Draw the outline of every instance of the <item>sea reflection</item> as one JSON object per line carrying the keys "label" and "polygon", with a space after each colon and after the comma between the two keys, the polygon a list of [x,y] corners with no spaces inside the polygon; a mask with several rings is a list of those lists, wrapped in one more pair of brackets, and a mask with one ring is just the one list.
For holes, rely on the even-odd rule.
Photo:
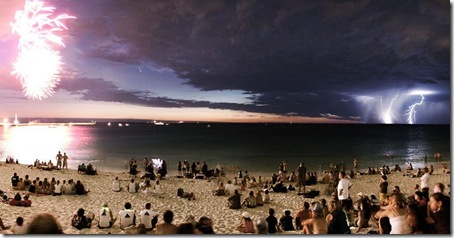
{"label": "sea reflection", "polygon": [[48,162],[51,159],[55,165],[55,157],[58,151],[66,151],[69,147],[71,145],[72,139],[71,127],[67,126],[58,126],[54,127],[46,126],[15,126],[11,127],[4,127],[4,140],[4,148],[3,150],[4,156],[10,156],[16,159],[18,159],[21,164],[32,164],[37,159]]}

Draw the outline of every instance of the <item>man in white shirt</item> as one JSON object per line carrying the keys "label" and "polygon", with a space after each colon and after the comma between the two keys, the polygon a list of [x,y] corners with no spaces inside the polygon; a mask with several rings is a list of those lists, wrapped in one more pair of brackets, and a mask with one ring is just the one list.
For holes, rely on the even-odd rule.
{"label": "man in white shirt", "polygon": [[61,185],[60,180],[57,180],[56,185],[55,183],[53,194],[56,195],[62,195],[62,183]]}
{"label": "man in white shirt", "polygon": [[430,176],[428,168],[423,168],[423,170],[424,174],[421,176],[420,181],[421,179],[421,183],[420,185],[422,193],[424,194],[426,198],[429,198],[429,188]]}
{"label": "man in white shirt", "polygon": [[235,185],[233,185],[231,180],[228,180],[227,184],[225,186],[225,190],[228,191],[229,195],[233,195],[235,190],[236,189],[237,189]]}
{"label": "man in white shirt", "polygon": [[116,192],[119,192],[121,189],[120,182],[117,176],[114,181],[113,179],[112,186],[112,190]]}
{"label": "man in white shirt", "polygon": [[342,171],[340,172],[339,173],[339,178],[340,180],[337,187],[338,194],[338,198],[341,204],[341,205],[345,205],[345,199],[346,201],[349,197],[349,189],[350,189],[352,185],[350,181],[349,180],[345,178],[345,173],[346,172]]}
{"label": "man in white shirt", "polygon": [[101,229],[104,228],[110,228],[113,224],[115,221],[115,219],[113,217],[112,210],[109,208],[107,203],[104,203],[103,207],[100,210],[98,227]]}
{"label": "man in white shirt", "polygon": [[151,204],[146,202],[145,209],[140,212],[141,223],[143,223],[148,232],[154,229],[158,221],[157,213],[151,210]]}
{"label": "man in white shirt", "polygon": [[128,185],[128,189],[129,193],[135,193],[137,192],[136,188],[136,184],[134,179],[131,179],[130,183]]}
{"label": "man in white shirt", "polygon": [[129,226],[134,225],[135,225],[136,216],[135,215],[135,211],[131,209],[132,207],[132,205],[128,202],[126,202],[124,208],[125,206],[125,210],[121,210],[119,213],[120,221],[120,228],[123,229],[124,229]]}

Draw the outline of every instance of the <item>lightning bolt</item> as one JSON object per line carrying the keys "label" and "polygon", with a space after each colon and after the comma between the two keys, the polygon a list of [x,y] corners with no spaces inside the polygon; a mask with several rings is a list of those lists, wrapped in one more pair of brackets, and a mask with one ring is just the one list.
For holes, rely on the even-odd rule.
{"label": "lightning bolt", "polygon": [[416,120],[416,112],[415,107],[423,104],[425,98],[424,98],[423,94],[420,94],[421,98],[421,101],[417,103],[412,104],[406,112],[406,114],[404,114],[408,116],[407,122],[410,124],[414,124],[414,123]]}
{"label": "lightning bolt", "polygon": [[391,100],[387,109],[385,110],[384,111],[384,106],[382,97],[380,97],[380,100],[382,112],[382,118],[384,123],[387,124],[391,124],[392,122],[392,112],[391,110],[394,102],[398,97],[400,95],[397,95]]}

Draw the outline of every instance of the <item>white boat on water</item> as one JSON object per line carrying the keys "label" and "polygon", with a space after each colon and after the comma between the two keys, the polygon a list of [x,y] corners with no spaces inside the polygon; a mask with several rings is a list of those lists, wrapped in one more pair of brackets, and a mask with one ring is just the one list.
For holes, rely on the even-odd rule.
{"label": "white boat on water", "polygon": [[153,121],[154,125],[159,126],[165,125],[163,122]]}
{"label": "white boat on water", "polygon": [[120,127],[123,127],[123,124],[122,123],[118,123],[119,128]]}
{"label": "white boat on water", "polygon": [[107,126],[111,126],[111,122],[109,122],[108,121]]}

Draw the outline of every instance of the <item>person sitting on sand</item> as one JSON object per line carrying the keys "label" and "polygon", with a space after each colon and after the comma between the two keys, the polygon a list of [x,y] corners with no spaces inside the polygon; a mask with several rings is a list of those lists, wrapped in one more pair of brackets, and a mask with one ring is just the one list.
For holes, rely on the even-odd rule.
{"label": "person sitting on sand", "polygon": [[414,169],[412,163],[410,162],[408,167],[406,168],[407,172],[409,170],[413,170]]}
{"label": "person sitting on sand", "polygon": [[72,216],[71,222],[72,226],[80,230],[86,228],[91,228],[91,224],[94,218],[94,214],[90,214],[87,218],[87,216],[85,216],[85,211],[83,208],[79,208],[81,209],[78,209],[77,213]]}
{"label": "person sitting on sand", "polygon": [[28,189],[28,192],[31,193],[36,193],[36,180],[33,180],[31,184]]}
{"label": "person sitting on sand", "polygon": [[244,206],[244,205],[249,208],[255,208],[257,205],[256,196],[255,198],[254,193],[252,190],[249,192],[249,196],[245,199],[241,205]]}
{"label": "person sitting on sand", "polygon": [[270,234],[273,234],[280,230],[277,219],[274,215],[275,214],[275,210],[273,208],[269,208],[269,216],[265,219],[267,223],[267,228],[268,228],[267,232]]}
{"label": "person sitting on sand", "polygon": [[369,227],[369,223],[368,223],[372,215],[372,212],[369,201],[367,197],[363,198],[360,201],[358,212],[358,218],[355,222],[355,225],[358,227],[356,233],[358,233],[362,228],[366,228]]}
{"label": "person sitting on sand", "polygon": [[145,228],[148,232],[149,231],[153,230],[158,222],[158,214],[155,212],[151,210],[151,203],[146,203],[145,205],[145,209],[140,212],[139,214],[141,219],[141,224],[142,222],[145,226]]}
{"label": "person sitting on sand", "polygon": [[6,226],[3,222],[3,221],[0,217],[0,228],[2,228],[2,230],[6,230],[10,228],[10,226]]}
{"label": "person sitting on sand", "polygon": [[142,189],[142,193],[145,194],[151,194],[153,193],[153,189],[151,183],[152,182],[148,179],[146,179],[145,182],[145,184]]}
{"label": "person sitting on sand", "polygon": [[451,234],[450,230],[451,226],[450,217],[450,198],[442,193],[435,193],[430,196],[429,205],[429,216],[427,220],[428,224],[433,224],[434,228],[434,234]]}
{"label": "person sitting on sand", "polygon": [[330,206],[330,213],[326,216],[326,220],[328,224],[328,234],[350,234],[351,232],[347,222],[346,215],[342,209],[340,205],[338,200],[332,200],[329,202]]}
{"label": "person sitting on sand", "polygon": [[295,230],[294,226],[293,225],[293,218],[291,215],[291,211],[287,209],[287,210],[284,211],[284,215],[279,219],[279,224],[282,230],[284,231],[288,231]]}
{"label": "person sitting on sand", "polygon": [[410,226],[406,223],[406,216],[407,210],[405,206],[405,198],[402,194],[396,193],[391,195],[389,200],[390,202],[390,209],[385,210],[377,212],[375,216],[376,219],[379,219],[383,217],[388,217],[391,225],[391,229],[390,234],[410,234],[411,230]]}
{"label": "person sitting on sand", "polygon": [[14,173],[12,177],[11,176],[11,181],[12,187],[13,189],[17,189],[17,185],[19,181],[19,175],[18,177],[17,173]]}
{"label": "person sitting on sand", "polygon": [[191,222],[184,222],[186,223],[182,223],[177,227],[177,231],[176,234],[196,234],[196,232],[195,225]]}
{"label": "person sitting on sand", "polygon": [[267,188],[264,193],[265,193],[264,198],[263,200],[264,204],[269,204],[271,201],[270,194],[269,196],[269,191]]}
{"label": "person sitting on sand", "polygon": [[54,186],[53,195],[56,196],[62,195],[62,190],[63,188],[61,182],[60,184],[60,180],[57,180],[56,184]]}
{"label": "person sitting on sand", "polygon": [[297,213],[295,219],[296,229],[300,230],[303,228],[302,224],[303,222],[311,217],[311,213],[309,207],[310,209],[310,205],[308,202],[304,202],[303,205],[303,206]]}
{"label": "person sitting on sand", "polygon": [[114,224],[116,219],[114,219],[112,211],[108,206],[108,203],[104,203],[102,208],[100,209],[99,216],[98,228],[102,229],[105,228],[110,228]]}
{"label": "person sitting on sand", "polygon": [[195,227],[195,234],[215,234],[212,224],[212,220],[209,218],[205,216],[202,216],[196,224]]}
{"label": "person sitting on sand", "polygon": [[226,185],[225,186],[225,190],[228,195],[233,195],[236,188],[236,186],[232,184],[232,181],[230,180],[228,180]]}
{"label": "person sitting on sand", "polygon": [[235,189],[233,195],[226,200],[228,200],[228,204],[230,209],[240,209],[241,207],[241,196],[238,191],[239,190]]}
{"label": "person sitting on sand", "polygon": [[16,220],[16,225],[10,229],[13,234],[27,234],[27,231],[28,227],[25,223],[24,225],[24,221],[23,217],[19,216]]}
{"label": "person sitting on sand", "polygon": [[302,222],[303,229],[303,234],[327,234],[328,230],[328,226],[326,221],[324,217],[323,216],[323,212],[322,208],[320,204],[317,204],[320,206],[315,206],[315,207],[312,211],[312,218],[307,219]]}
{"label": "person sitting on sand", "polygon": [[25,184],[23,178],[19,178],[19,182],[17,184],[17,189],[22,191],[25,190]]}
{"label": "person sitting on sand", "polygon": [[262,192],[263,191],[259,190],[257,192],[256,198],[256,202],[257,206],[262,206],[264,205],[264,201],[262,196]]}
{"label": "person sitting on sand", "polygon": [[173,212],[169,210],[166,210],[163,215],[163,220],[164,222],[157,225],[156,228],[156,233],[154,234],[176,234],[177,232],[178,227],[176,225],[172,224],[174,216]]}
{"label": "person sitting on sand", "polygon": [[254,223],[253,222],[251,218],[250,219],[250,214],[247,212],[243,212],[241,216],[240,223],[238,227],[237,228],[240,232],[245,233],[255,233]]}
{"label": "person sitting on sand", "polygon": [[135,211],[131,209],[132,207],[131,203],[127,202],[126,202],[124,206],[125,209],[120,211],[119,210],[120,226],[121,229],[125,229],[126,227],[131,226],[136,224],[136,218]]}
{"label": "person sitting on sand", "polygon": [[115,178],[112,183],[112,189],[114,192],[118,192],[121,191],[121,187],[120,182],[118,176],[116,177]]}
{"label": "person sitting on sand", "polygon": [[71,178],[69,181],[68,179],[68,182],[65,186],[64,192],[65,190],[65,195],[71,195],[76,193],[75,188],[75,184]]}
{"label": "person sitting on sand", "polygon": [[63,231],[61,225],[53,215],[48,213],[41,213],[34,215],[28,226],[27,233],[28,234],[63,234]]}
{"label": "person sitting on sand", "polygon": [[224,196],[226,193],[225,187],[223,182],[221,181],[218,186],[216,190],[214,191],[214,195],[219,196]]}
{"label": "person sitting on sand", "polygon": [[75,187],[74,187],[76,195],[84,195],[88,193],[89,191],[90,190],[86,190],[83,184],[82,184],[80,180],[77,180]]}
{"label": "person sitting on sand", "polygon": [[[160,180],[156,180],[153,191],[153,193],[159,195],[160,197],[163,193],[162,189],[161,188]],[[190,196],[191,198],[194,196]]]}
{"label": "person sitting on sand", "polygon": [[136,184],[134,179],[133,178],[129,181],[131,182],[129,183],[127,188],[129,193],[136,193],[137,191],[137,184]]}

